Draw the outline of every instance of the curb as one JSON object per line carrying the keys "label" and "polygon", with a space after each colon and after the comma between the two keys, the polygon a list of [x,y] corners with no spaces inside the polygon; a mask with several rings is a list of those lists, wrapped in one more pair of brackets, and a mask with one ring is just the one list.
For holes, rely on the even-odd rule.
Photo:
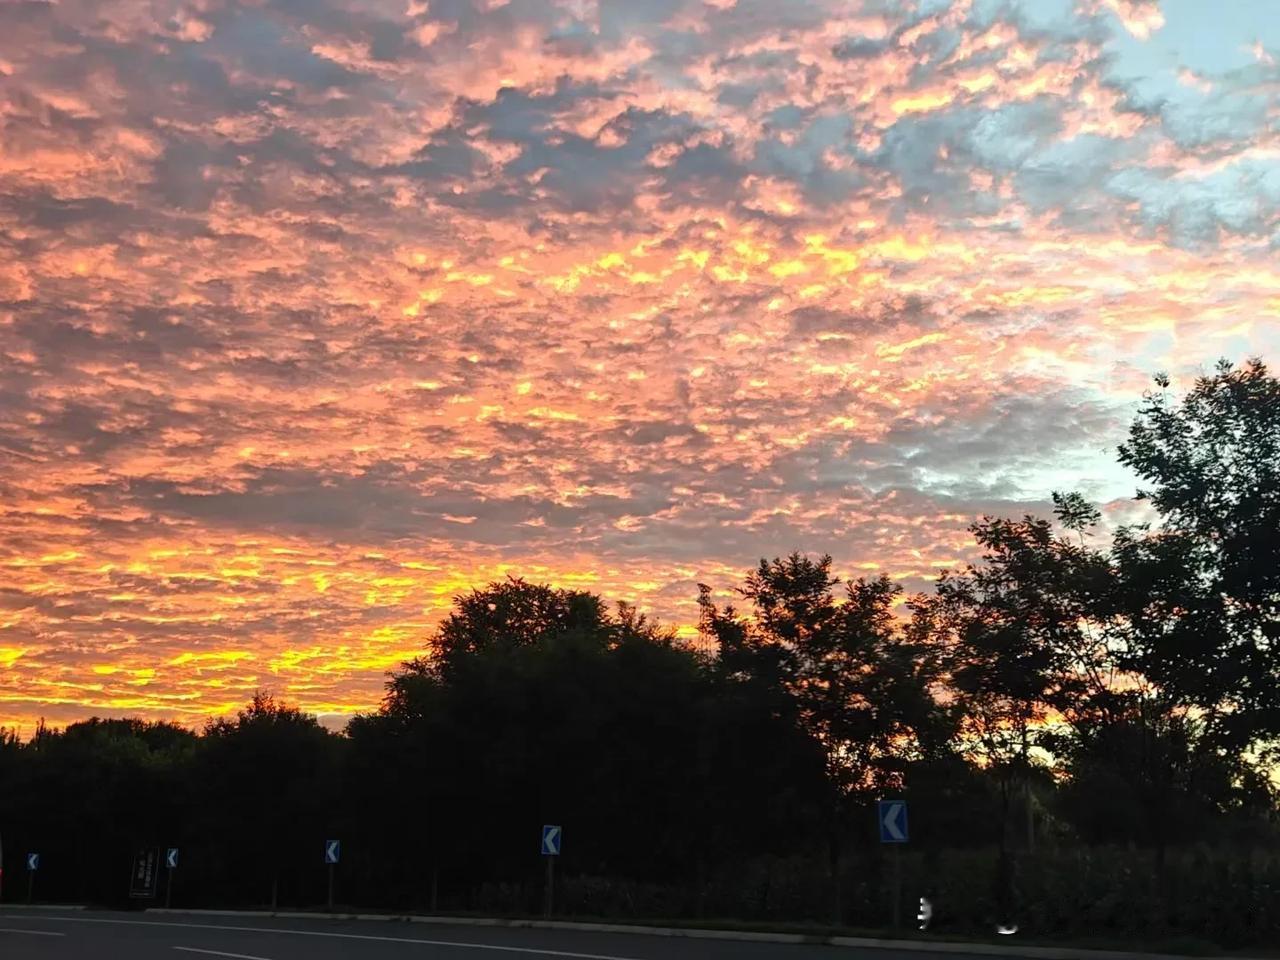
{"label": "curb", "polygon": [[64,911],[83,911],[88,908],[84,905],[50,904],[37,904],[11,903],[0,903],[0,909],[31,910]]}
{"label": "curb", "polygon": [[[803,944],[999,957],[1032,958],[1036,960],[1189,960],[1190,955],[1026,945],[1022,946],[968,942],[888,939],[828,935],[669,927],[578,921],[437,916],[400,914],[326,913],[283,911],[148,908],[144,913],[155,914],[248,917],[322,921],[368,921],[401,922],[455,926],[543,929],[786,944]],[[1239,956],[1229,960],[1264,960]]]}

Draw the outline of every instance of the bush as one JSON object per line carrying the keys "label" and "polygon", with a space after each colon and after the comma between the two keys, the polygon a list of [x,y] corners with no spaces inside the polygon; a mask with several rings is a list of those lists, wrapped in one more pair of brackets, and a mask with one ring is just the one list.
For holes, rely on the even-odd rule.
{"label": "bush", "polygon": [[[1226,948],[1273,946],[1280,941],[1280,858],[1265,852],[1202,848],[1168,852],[1162,867],[1153,852],[1107,847],[1022,853],[1015,862],[1015,916],[1022,938],[1104,943],[1122,942],[1195,952],[1211,945]],[[742,923],[829,925],[832,918],[832,888],[826,863],[818,858],[762,858],[710,876],[701,889],[688,877],[665,884],[587,875],[557,878],[556,914],[614,920],[694,920],[704,918]],[[911,930],[920,896],[927,896],[935,908],[930,934],[970,937],[991,935],[996,921],[997,852],[993,850],[902,852],[902,922]],[[850,859],[842,884],[844,926],[865,930],[886,929],[891,915],[891,865],[885,851],[872,851]],[[541,911],[541,883],[489,883],[479,888],[471,908],[494,913],[532,915]]]}

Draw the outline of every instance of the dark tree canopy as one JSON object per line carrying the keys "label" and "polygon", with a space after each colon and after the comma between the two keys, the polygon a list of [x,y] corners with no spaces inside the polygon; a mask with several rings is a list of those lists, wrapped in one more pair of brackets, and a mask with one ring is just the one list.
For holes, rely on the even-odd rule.
{"label": "dark tree canopy", "polygon": [[433,660],[446,670],[465,657],[495,646],[531,646],[574,635],[605,641],[609,631],[602,629],[608,619],[603,600],[589,592],[554,589],[543,585],[531,584],[519,578],[511,578],[455,599],[455,609],[438,630],[433,643]]}
{"label": "dark tree canopy", "polygon": [[1168,378],[1157,377],[1158,390],[1148,396],[1120,452],[1120,461],[1132,468],[1147,485],[1138,494],[1158,511],[1159,524],[1122,531],[1116,546],[1126,582],[1131,588],[1130,610],[1139,670],[1170,695],[1207,711],[1212,731],[1235,749],[1280,737],[1280,383],[1255,359],[1239,369],[1221,361],[1213,375],[1202,377],[1180,402],[1170,394]]}
{"label": "dark tree canopy", "polygon": [[752,604],[752,618],[742,618],[732,608],[717,610],[705,588],[701,596],[703,628],[717,641],[722,669],[729,675],[783,694],[798,723],[812,735],[825,751],[829,779],[839,795],[872,795],[902,785],[902,773],[940,722],[939,708],[930,694],[936,666],[923,647],[916,646],[891,611],[902,590],[885,577],[849,580],[840,599],[834,591],[842,582],[831,574],[831,556],[813,559],[794,553],[784,559],[762,560],[739,593]]}

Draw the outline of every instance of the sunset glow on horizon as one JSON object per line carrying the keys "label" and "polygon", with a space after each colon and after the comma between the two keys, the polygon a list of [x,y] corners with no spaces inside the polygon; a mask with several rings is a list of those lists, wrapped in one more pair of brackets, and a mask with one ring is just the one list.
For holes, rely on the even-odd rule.
{"label": "sunset glow on horizon", "polygon": [[1076,489],[1101,502],[1111,522],[1135,516],[1134,481],[1113,455],[1153,372],[1168,371],[1179,389],[1219,358],[1280,360],[1280,21],[1265,3],[1132,0],[307,0],[65,0],[0,7],[0,723],[28,734],[40,716],[56,726],[97,714],[202,723],[267,689],[335,724],[378,703],[387,670],[421,651],[456,594],[510,574],[628,602],[693,636],[698,582],[727,590],[760,558],[797,550],[832,553],[841,575],[886,571],[912,592],[973,555],[966,526],[981,514],[1047,513],[1051,490]]}

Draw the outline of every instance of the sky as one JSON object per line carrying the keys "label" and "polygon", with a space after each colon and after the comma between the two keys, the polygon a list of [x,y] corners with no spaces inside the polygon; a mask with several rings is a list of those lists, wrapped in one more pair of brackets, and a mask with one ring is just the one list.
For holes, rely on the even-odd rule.
{"label": "sky", "polygon": [[1280,355],[1280,23],[1271,0],[292,0],[64,0],[0,5],[0,727],[123,714],[197,724],[268,689],[334,723],[377,704],[388,669],[422,650],[456,594],[511,574],[632,602],[692,636],[699,581],[726,592],[761,556],[829,551],[842,575],[888,572],[910,592],[973,556],[967,525],[983,514],[1047,513],[1051,490],[1076,489],[1101,502],[1111,523],[1133,516],[1136,480],[1115,463],[1115,447],[1156,371],[1183,387],[1217,359]]}

